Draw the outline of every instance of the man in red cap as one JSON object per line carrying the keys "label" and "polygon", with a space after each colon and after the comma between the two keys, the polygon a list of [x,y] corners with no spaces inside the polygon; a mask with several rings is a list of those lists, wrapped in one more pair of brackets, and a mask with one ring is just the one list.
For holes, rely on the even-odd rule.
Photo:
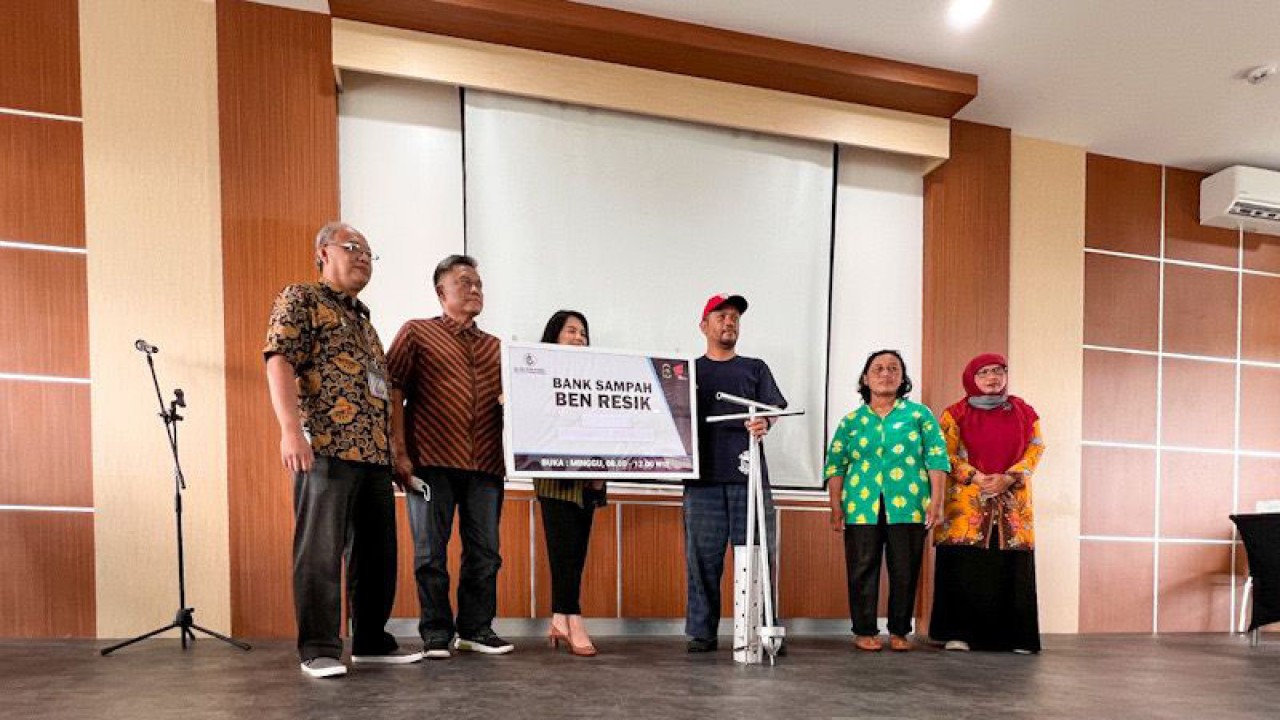
{"label": "man in red cap", "polygon": [[[779,407],[787,404],[764,360],[739,356],[736,352],[741,317],[749,305],[741,295],[724,293],[711,296],[704,306],[699,327],[707,340],[706,353],[696,361],[699,426],[699,479],[686,482],[684,491],[687,579],[687,607],[686,630],[689,652],[716,651],[721,602],[720,589],[727,544],[745,545],[748,501],[749,435],[764,437],[771,424],[766,418],[740,424],[733,422],[707,423],[706,417],[741,412],[742,407],[715,399],[719,391]],[[760,456],[771,557],[774,553],[774,515],[763,448]]]}

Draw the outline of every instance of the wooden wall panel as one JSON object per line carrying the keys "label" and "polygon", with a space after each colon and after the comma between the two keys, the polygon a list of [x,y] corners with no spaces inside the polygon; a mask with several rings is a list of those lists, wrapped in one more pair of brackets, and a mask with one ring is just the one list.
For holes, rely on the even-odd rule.
{"label": "wooden wall panel", "polygon": [[[617,554],[617,505],[608,505],[595,511],[586,565],[583,575],[580,601],[584,617],[616,617],[618,613],[617,592],[618,571]],[[551,599],[551,578],[547,555],[546,541],[540,506],[535,503],[536,538],[533,550],[537,567],[535,581],[536,617],[548,617],[552,614]]]}
{"label": "wooden wall panel", "polygon": [[419,606],[414,573],[414,555],[413,540],[409,524],[405,497],[398,494],[395,500],[395,510],[397,537],[397,581],[395,601],[392,612],[392,618],[419,618]]}
{"label": "wooden wall panel", "polygon": [[1245,233],[1244,240],[1244,256],[1243,260],[1245,268],[1275,273],[1280,273],[1280,242],[1274,236],[1251,233]]}
{"label": "wooden wall panel", "polygon": [[1091,154],[1086,157],[1085,243],[1087,247],[1117,251],[1154,257],[1160,254],[1162,170],[1160,166]]}
{"label": "wooden wall panel", "polygon": [[1153,262],[1126,257],[1089,253],[1084,255],[1084,300],[1083,339],[1086,344],[1110,347],[1155,351],[1159,343],[1160,264]]}
{"label": "wooden wall panel", "polygon": [[[515,499],[508,498],[504,504],[500,532],[500,546],[502,557],[502,567],[498,575],[497,592],[497,613],[499,617],[514,618],[532,618],[532,559],[530,555],[532,528],[533,500],[525,498]],[[457,577],[456,572],[451,571],[451,577]]]}
{"label": "wooden wall panel", "polygon": [[1165,257],[1237,268],[1239,261],[1239,239],[1237,231],[1200,225],[1200,183],[1209,174],[1173,168],[1165,168]]}
{"label": "wooden wall panel", "polygon": [[606,8],[556,0],[330,0],[334,17],[746,85],[949,118],[976,96],[978,81],[976,75],[922,66]]}
{"label": "wooden wall panel", "polygon": [[[957,121],[952,123],[950,159],[924,177],[924,208],[923,367],[914,371],[923,402],[940,415],[942,409],[964,395],[960,374],[971,357],[984,352],[1008,353],[1012,138],[1009,129]],[[917,602],[920,627],[927,627],[933,591],[932,575],[933,555],[929,550],[924,561]]]}
{"label": "wooden wall panel", "polygon": [[1232,579],[1233,569],[1230,545],[1190,545],[1164,544],[1160,551],[1160,565],[1158,627],[1159,632],[1229,632],[1237,620],[1231,613]]}
{"label": "wooden wall panel", "polygon": [[1162,406],[1160,410],[1161,433],[1160,442],[1167,446],[1210,448],[1229,451],[1233,445],[1235,406],[1234,392],[1235,368],[1225,363],[1197,361],[1166,357],[1161,360],[1163,376],[1162,383]]}
{"label": "wooden wall panel", "polygon": [[1237,273],[1176,265],[1167,265],[1164,270],[1164,323],[1163,352],[1232,359],[1235,355],[1237,334]]}
{"label": "wooden wall panel", "polygon": [[951,158],[925,177],[924,260],[924,367],[917,371],[924,402],[937,412],[963,395],[960,374],[968,360],[982,352],[1008,353],[1011,136],[1007,129],[957,121],[952,124]]}
{"label": "wooden wall panel", "polygon": [[93,637],[95,633],[95,588],[93,515],[89,513],[4,511],[0,515],[0,576],[7,579],[0,587],[0,637]]}
{"label": "wooden wall panel", "polygon": [[84,173],[81,123],[6,114],[0,114],[0,240],[78,247],[85,245]]}
{"label": "wooden wall panel", "polygon": [[843,540],[843,534],[830,529],[828,511],[781,511],[779,527],[779,612],[782,617],[809,618],[848,618],[848,603]]}
{"label": "wooden wall panel", "polygon": [[0,380],[0,428],[0,457],[5,459],[0,469],[0,505],[43,505],[89,507],[93,505],[90,429],[90,386],[81,384],[8,381]]}
{"label": "wooden wall panel", "polygon": [[[528,557],[529,503],[527,499],[507,499],[504,505],[500,536],[500,545],[504,564],[499,576],[499,617],[529,617],[529,562]],[[404,496],[396,496],[396,515],[398,546],[397,593],[391,617],[417,619],[420,615],[420,606],[414,569],[415,565],[413,538]],[[447,566],[451,581],[450,601],[456,614],[457,608],[457,583],[461,567],[462,547],[458,520],[456,515],[448,549]]]}
{"label": "wooden wall panel", "polygon": [[628,618],[683,618],[686,610],[686,595],[684,537],[682,508],[677,505],[654,505],[624,504],[619,507],[622,514],[622,564],[621,568],[623,591],[621,615]]}
{"label": "wooden wall panel", "polygon": [[1148,633],[1152,631],[1154,606],[1153,593],[1154,561],[1154,547],[1153,543],[1087,541],[1081,545],[1081,564],[1080,633]]}
{"label": "wooden wall panel", "polygon": [[85,256],[79,254],[0,248],[0,306],[6,309],[0,316],[0,358],[0,372],[83,378],[89,375],[88,348],[88,306]]}
{"label": "wooden wall panel", "polygon": [[0,4],[0,69],[0,107],[61,115],[80,116],[80,86],[78,0],[6,0]]}
{"label": "wooden wall panel", "polygon": [[[1234,527],[1228,516],[1233,512],[1234,491],[1233,486],[1233,459],[1231,455],[1165,451],[1161,458],[1160,513],[1160,536],[1166,538],[1178,538],[1220,540],[1232,540]],[[1161,563],[1165,561],[1166,546],[1162,551]],[[1161,622],[1160,631],[1171,630]],[[1161,572],[1163,584],[1165,568],[1162,564]]]}
{"label": "wooden wall panel", "polygon": [[330,21],[328,16],[233,0],[217,3],[218,61],[227,386],[228,482],[231,559],[233,633],[244,636],[290,636],[293,632],[290,574],[291,487],[278,459],[278,430],[268,403],[261,348],[272,298],[287,283],[313,279],[311,241],[318,228],[338,215],[336,99],[331,59]]}
{"label": "wooden wall panel", "polygon": [[1277,317],[1276,308],[1280,308],[1280,278],[1268,276],[1244,275],[1242,291],[1243,295],[1241,338],[1241,354],[1244,359],[1268,362],[1280,362],[1280,321]]}
{"label": "wooden wall panel", "polygon": [[[1082,512],[1079,534],[1121,536],[1152,537],[1155,531],[1155,493],[1156,459],[1154,450],[1087,446],[1082,448]],[[1093,592],[1092,588],[1082,588],[1082,592]]]}

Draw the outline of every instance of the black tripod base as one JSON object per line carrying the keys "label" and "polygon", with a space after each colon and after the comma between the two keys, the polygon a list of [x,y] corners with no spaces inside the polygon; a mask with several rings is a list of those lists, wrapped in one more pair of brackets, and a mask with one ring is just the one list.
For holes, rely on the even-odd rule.
{"label": "black tripod base", "polygon": [[251,650],[251,646],[225,635],[207,629],[196,624],[193,617],[194,608],[183,608],[178,611],[173,622],[167,625],[103,649],[99,652],[101,656],[107,656],[115,651],[162,633],[175,629],[179,629],[182,648],[186,649],[189,643],[194,643],[196,639],[194,631],[198,631],[245,651]]}

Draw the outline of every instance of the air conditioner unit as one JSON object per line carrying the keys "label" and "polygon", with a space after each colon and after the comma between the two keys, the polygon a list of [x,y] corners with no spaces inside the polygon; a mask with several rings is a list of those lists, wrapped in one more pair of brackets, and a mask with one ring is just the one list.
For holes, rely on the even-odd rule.
{"label": "air conditioner unit", "polygon": [[1200,220],[1203,225],[1233,229],[1242,228],[1249,232],[1280,235],[1280,172],[1244,166],[1233,166],[1204,179],[1201,184],[1200,205]]}

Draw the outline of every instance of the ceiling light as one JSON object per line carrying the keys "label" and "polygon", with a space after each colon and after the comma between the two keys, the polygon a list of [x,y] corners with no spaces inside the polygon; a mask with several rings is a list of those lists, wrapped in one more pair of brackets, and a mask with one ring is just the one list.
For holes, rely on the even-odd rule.
{"label": "ceiling light", "polygon": [[966,30],[974,26],[987,12],[991,8],[992,0],[952,0],[948,12],[948,19],[951,26],[958,30]]}

